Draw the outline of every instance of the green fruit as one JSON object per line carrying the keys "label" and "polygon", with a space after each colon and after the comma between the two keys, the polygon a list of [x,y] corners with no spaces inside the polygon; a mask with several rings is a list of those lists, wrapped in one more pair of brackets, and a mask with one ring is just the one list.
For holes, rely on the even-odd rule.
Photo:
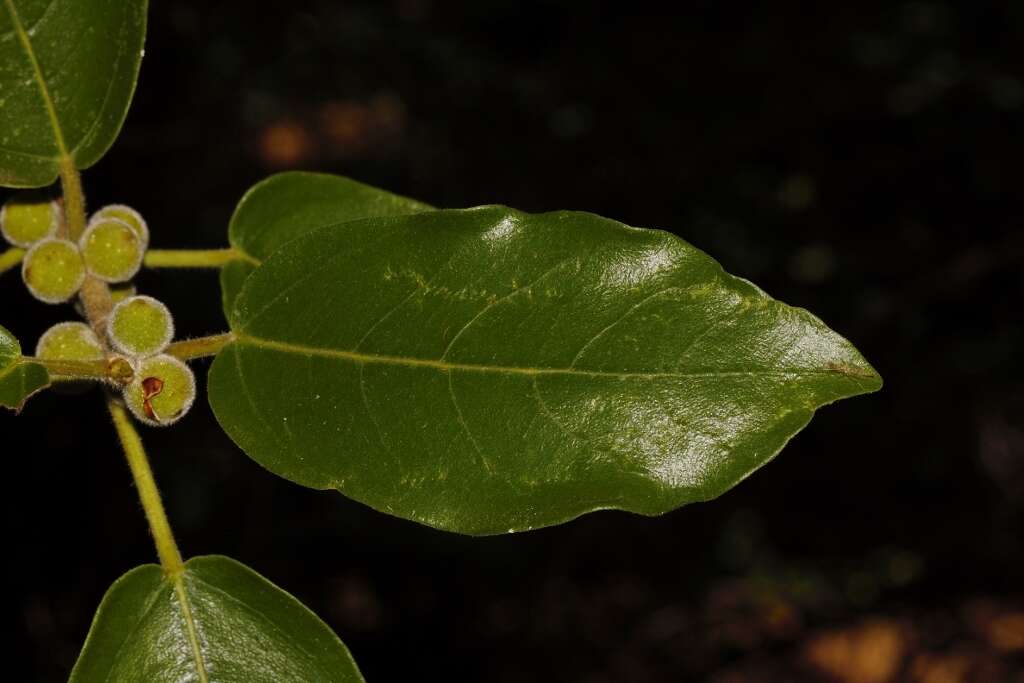
{"label": "green fruit", "polygon": [[174,328],[172,316],[166,306],[152,297],[144,296],[132,296],[118,303],[113,309],[108,319],[107,326],[108,338],[115,349],[129,356],[143,358],[155,355],[164,351],[174,336]]}
{"label": "green fruit", "polygon": [[90,224],[96,221],[110,218],[120,220],[129,225],[139,238],[144,250],[148,247],[149,237],[149,230],[146,222],[138,212],[130,207],[122,204],[112,204],[103,207],[94,213],[90,220]]}
{"label": "green fruit", "polygon": [[78,248],[75,244],[67,240],[52,238],[47,238],[39,242],[28,251],[22,263],[22,277],[31,294],[43,302],[55,304],[68,301],[78,292],[85,278],[86,272],[84,263]]}
{"label": "green fruit", "polygon": [[111,217],[97,221],[92,221],[82,236],[79,244],[86,267],[89,273],[109,283],[117,283],[129,281],[140,270],[145,249],[138,235],[126,222]]}
{"label": "green fruit", "polygon": [[153,426],[168,426],[177,421],[189,411],[196,396],[196,387],[194,375],[188,366],[177,358],[167,355],[159,355],[139,361],[133,381],[125,387],[123,394],[127,407],[141,422]]}
{"label": "green fruit", "polygon": [[100,360],[106,357],[105,351],[97,335],[87,324],[80,322],[64,322],[53,326],[46,331],[38,341],[35,353],[36,357],[45,359],[68,360]]}
{"label": "green fruit", "polygon": [[29,248],[34,244],[57,233],[62,218],[60,205],[56,202],[30,195],[30,196],[11,198],[0,209],[0,232],[7,241],[18,247]]}

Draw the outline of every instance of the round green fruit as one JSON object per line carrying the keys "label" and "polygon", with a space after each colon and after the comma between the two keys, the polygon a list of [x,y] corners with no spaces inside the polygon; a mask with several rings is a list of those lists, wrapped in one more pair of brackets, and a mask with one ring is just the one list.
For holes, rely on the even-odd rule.
{"label": "round green fruit", "polygon": [[71,299],[81,287],[86,275],[86,269],[78,247],[67,239],[46,238],[35,245],[27,252],[22,263],[22,278],[31,294],[41,301],[52,304],[63,303]]}
{"label": "round green fruit", "polygon": [[134,378],[130,384],[125,387],[123,394],[125,402],[129,409],[141,422],[153,426],[167,426],[176,422],[188,412],[192,405],[196,396],[196,387],[194,374],[186,364],[177,358],[167,355],[159,355],[139,361]]}
{"label": "round green fruit", "polygon": [[144,250],[148,247],[149,237],[148,225],[139,212],[129,206],[121,204],[112,204],[103,207],[94,213],[90,219],[90,224],[106,219],[116,219],[128,224],[137,235]]}
{"label": "round green fruit", "polygon": [[165,350],[174,336],[173,318],[165,305],[152,297],[137,295],[125,299],[114,307],[107,321],[107,333],[112,346],[121,353],[138,358],[144,358],[158,354]]}
{"label": "round green fruit", "polygon": [[105,358],[105,351],[98,336],[87,324],[80,322],[64,322],[53,326],[44,333],[38,341],[35,353],[36,357],[44,359],[65,360],[100,360]]}
{"label": "round green fruit", "polygon": [[0,209],[0,232],[8,242],[18,247],[27,248],[44,239],[53,236],[57,233],[62,217],[61,207],[58,202],[31,196],[11,198]]}
{"label": "round green fruit", "polygon": [[136,275],[142,264],[145,249],[138,235],[126,222],[112,218],[91,222],[82,236],[79,244],[86,267],[89,273],[108,283],[117,283],[126,282]]}

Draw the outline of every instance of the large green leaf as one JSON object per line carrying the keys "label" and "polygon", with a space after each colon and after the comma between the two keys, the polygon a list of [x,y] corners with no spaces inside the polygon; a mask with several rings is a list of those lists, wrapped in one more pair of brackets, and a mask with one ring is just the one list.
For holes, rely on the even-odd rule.
{"label": "large green leaf", "polygon": [[111,587],[100,605],[82,652],[70,678],[71,683],[179,683],[184,681],[230,683],[309,683],[315,681],[340,683],[364,681],[346,647],[324,623],[293,597],[245,566],[226,557],[209,556],[189,560],[181,577],[169,578],[158,565],[145,565],[128,572]]}
{"label": "large green leaf", "polygon": [[242,198],[229,224],[229,241],[232,247],[247,256],[247,260],[234,261],[223,268],[221,275],[222,301],[225,314],[230,319],[235,299],[245,280],[258,263],[266,259],[278,248],[295,238],[318,229],[352,220],[381,216],[400,215],[430,210],[428,205],[338,176],[305,172],[286,172],[271,176],[252,187]]}
{"label": "large green leaf", "polygon": [[46,186],[56,179],[62,158],[69,158],[77,168],[87,168],[100,159],[115,140],[123,122],[134,91],[142,55],[146,23],[147,0],[2,0],[0,11],[0,185],[16,187]]}
{"label": "large green leaf", "polygon": [[499,206],[351,222],[311,233],[282,247],[246,281],[231,322],[236,337],[217,357],[210,373],[210,402],[223,428],[253,459],[277,474],[311,488],[333,488],[374,508],[444,529],[475,534],[490,534],[555,524],[596,509],[617,508],[651,515],[717,496],[773,457],[822,404],[878,389],[882,381],[852,345],[806,311],[779,303],[745,280],[727,275],[714,260],[671,234],[633,228],[589,214],[562,212],[531,216]]}
{"label": "large green leaf", "polygon": [[20,410],[31,395],[48,386],[50,382],[49,375],[45,368],[37,363],[28,362],[23,358],[19,342],[6,328],[0,327],[0,407]]}

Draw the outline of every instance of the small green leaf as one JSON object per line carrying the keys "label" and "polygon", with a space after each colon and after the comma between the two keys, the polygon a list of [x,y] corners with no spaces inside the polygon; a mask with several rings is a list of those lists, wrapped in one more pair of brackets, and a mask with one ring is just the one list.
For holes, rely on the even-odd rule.
{"label": "small green leaf", "polygon": [[295,238],[317,229],[352,220],[381,216],[400,215],[430,210],[428,205],[338,176],[305,172],[286,172],[271,176],[252,187],[242,198],[229,224],[229,243],[238,251],[250,257],[250,261],[235,261],[224,267],[221,274],[222,302],[226,317],[230,319],[235,298],[245,280],[258,263],[266,259],[278,248]]}
{"label": "small green leaf", "polygon": [[350,222],[313,232],[282,247],[249,278],[236,303],[232,326],[237,338],[217,356],[210,373],[210,402],[223,428],[254,460],[279,475],[309,487],[337,490],[382,511],[455,532],[491,534],[555,524],[596,509],[617,508],[651,515],[717,496],[772,458],[822,404],[878,389],[882,381],[853,346],[808,312],[779,303],[745,280],[728,275],[713,259],[668,233],[633,228],[589,214],[565,212],[529,215],[498,206]]}
{"label": "small green leaf", "polygon": [[290,595],[247,567],[224,556],[207,556],[189,560],[181,577],[169,578],[158,565],[144,565],[126,573],[110,588],[99,607],[82,652],[71,675],[70,683],[167,683],[184,681],[230,683],[308,683],[312,681],[359,682],[364,681],[346,647],[322,621]]}
{"label": "small green leaf", "polygon": [[50,382],[49,374],[41,364],[24,361],[18,340],[4,328],[0,326],[0,407],[20,411],[26,401],[35,393],[49,386]]}
{"label": "small green leaf", "polygon": [[76,168],[87,168],[100,159],[111,146],[121,128],[135,88],[145,36],[147,0],[4,0],[0,13],[0,185],[12,187],[35,187],[48,185],[56,179],[62,159],[69,158]]}

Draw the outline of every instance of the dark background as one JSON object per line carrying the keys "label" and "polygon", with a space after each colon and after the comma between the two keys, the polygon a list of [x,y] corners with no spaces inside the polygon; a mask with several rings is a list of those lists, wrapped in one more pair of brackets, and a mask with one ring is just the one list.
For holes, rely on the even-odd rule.
{"label": "dark background", "polygon": [[[180,544],[187,554],[224,553],[250,565],[306,602],[344,638],[370,681],[830,681],[854,683],[1024,681],[1024,319],[1024,241],[1021,230],[1024,2],[678,3],[673,14],[642,10],[635,3],[401,0],[258,3],[159,1],[151,7],[149,39],[136,99],[119,141],[84,181],[92,204],[127,201],[149,217],[155,248],[224,246],[227,219],[245,188],[271,172],[293,167],[337,172],[443,207],[503,203],[528,211],[580,208],[636,225],[670,229],[787,303],[807,307],[856,344],[886,379],[884,391],[824,409],[774,462],[719,499],[650,519],[607,511],[552,529],[500,538],[466,539],[379,514],[336,494],[307,491],[263,471],[230,443],[203,404],[174,430],[144,432]],[[0,415],[6,473],[4,507],[7,680],[64,681],[105,590],[121,573],[155,558],[131,481],[97,394],[37,397],[20,417]],[[223,330],[214,272],[146,272],[139,288],[169,303],[185,336]],[[3,278],[2,322],[31,347],[39,333],[69,311],[35,305],[10,273]]]}

